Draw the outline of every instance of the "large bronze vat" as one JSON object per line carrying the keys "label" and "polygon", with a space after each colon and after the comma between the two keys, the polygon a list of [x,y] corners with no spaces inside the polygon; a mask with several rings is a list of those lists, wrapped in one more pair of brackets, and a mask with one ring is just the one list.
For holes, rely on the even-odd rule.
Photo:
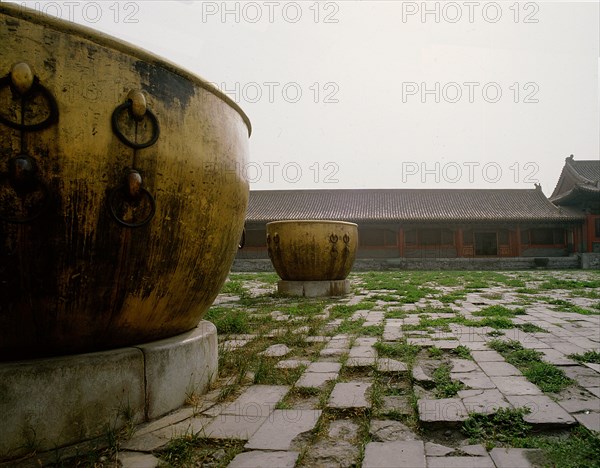
{"label": "large bronze vat", "polygon": [[175,335],[195,327],[225,281],[242,232],[248,197],[248,184],[240,171],[248,156],[249,120],[236,104],[200,78],[146,52],[86,28],[44,16],[18,6],[0,5],[0,216],[0,361],[90,351],[142,343]]}
{"label": "large bronze vat", "polygon": [[355,259],[358,240],[358,230],[356,224],[342,221],[320,220],[286,220],[267,223],[267,246],[269,256],[277,273],[285,281],[322,281],[343,280],[348,276]]}

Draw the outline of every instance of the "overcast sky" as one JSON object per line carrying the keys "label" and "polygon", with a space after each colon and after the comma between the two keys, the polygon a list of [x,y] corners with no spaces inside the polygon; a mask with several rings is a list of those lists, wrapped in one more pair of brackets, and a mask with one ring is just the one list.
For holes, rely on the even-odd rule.
{"label": "overcast sky", "polygon": [[109,2],[25,2],[28,6],[107,32],[166,58],[214,83],[240,104],[252,121],[251,160],[245,170],[253,189],[342,188],[530,188],[538,181],[547,195],[551,195],[566,157],[573,153],[576,159],[600,158],[599,39],[599,2],[556,2],[476,1],[454,2],[357,1],[268,1],[246,2],[159,1]]}

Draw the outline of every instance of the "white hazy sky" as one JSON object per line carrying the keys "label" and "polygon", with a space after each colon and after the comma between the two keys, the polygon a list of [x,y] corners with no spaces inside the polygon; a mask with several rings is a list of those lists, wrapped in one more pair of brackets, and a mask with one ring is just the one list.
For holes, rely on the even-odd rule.
{"label": "white hazy sky", "polygon": [[551,194],[567,155],[573,153],[578,160],[600,158],[599,39],[599,2],[433,1],[240,1],[111,1],[19,2],[47,13],[93,27],[156,53],[218,85],[243,108],[252,121],[251,160],[245,169],[253,189],[342,188],[530,188],[538,181],[547,195]]}

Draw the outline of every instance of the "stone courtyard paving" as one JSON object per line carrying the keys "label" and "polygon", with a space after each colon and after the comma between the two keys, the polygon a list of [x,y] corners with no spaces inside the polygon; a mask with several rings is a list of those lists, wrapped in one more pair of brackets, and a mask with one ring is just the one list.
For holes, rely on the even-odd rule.
{"label": "stone courtyard paving", "polygon": [[189,395],[189,406],[137,430],[130,439],[121,441],[117,455],[123,466],[338,467],[461,467],[600,466],[600,271],[537,271],[521,272],[376,272],[351,274],[354,294],[341,298],[311,299],[278,297],[275,274],[232,274],[206,318],[217,325],[220,343],[219,377],[208,395]]}

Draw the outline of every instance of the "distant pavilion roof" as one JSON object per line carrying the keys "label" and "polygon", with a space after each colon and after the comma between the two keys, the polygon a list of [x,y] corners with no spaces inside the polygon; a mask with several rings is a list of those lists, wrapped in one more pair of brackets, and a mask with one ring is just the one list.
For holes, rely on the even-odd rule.
{"label": "distant pavilion roof", "polygon": [[549,199],[556,204],[566,204],[577,203],[579,200],[591,197],[600,197],[600,159],[596,160],[585,160],[575,161],[573,155],[565,158],[565,164],[553,193]]}
{"label": "distant pavilion roof", "polygon": [[483,221],[487,222],[582,221],[584,216],[568,208],[558,207],[551,203],[539,188],[532,189],[348,189],[251,191],[246,222],[265,222],[288,219],[327,219],[368,222],[410,222]]}

